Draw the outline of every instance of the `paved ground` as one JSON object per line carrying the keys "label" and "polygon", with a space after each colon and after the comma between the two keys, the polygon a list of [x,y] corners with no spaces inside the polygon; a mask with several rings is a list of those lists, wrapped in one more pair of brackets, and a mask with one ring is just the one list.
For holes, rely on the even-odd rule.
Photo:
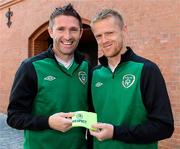
{"label": "paved ground", "polygon": [[13,129],[7,125],[6,120],[7,116],[4,114],[0,113],[0,149],[23,149],[23,131],[18,130],[14,129]]}

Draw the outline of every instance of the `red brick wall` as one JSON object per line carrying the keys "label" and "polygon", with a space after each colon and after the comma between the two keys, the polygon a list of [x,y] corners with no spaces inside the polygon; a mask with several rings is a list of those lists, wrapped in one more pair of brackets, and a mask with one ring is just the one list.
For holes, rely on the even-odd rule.
{"label": "red brick wall", "polygon": [[[116,9],[122,12],[128,26],[128,44],[139,54],[157,63],[159,66],[164,76],[171,101],[175,122],[175,132],[171,139],[165,140],[160,142],[160,149],[180,149],[180,102],[177,101],[180,99],[180,28],[179,24],[180,12],[179,8],[180,4],[180,0],[106,0],[71,0],[74,7],[79,11],[83,18],[88,20],[101,8],[105,8],[107,7]],[[40,0],[36,1],[30,0],[23,0],[13,5],[0,7],[0,80],[0,112],[6,112],[8,101],[9,92],[14,78],[14,75],[21,61],[28,57],[28,44],[29,38],[35,30],[43,24],[48,21],[50,12],[56,7],[65,4],[65,2],[57,0],[51,1]],[[13,12],[12,25],[9,29],[6,24],[7,20],[5,14],[10,6]]]}

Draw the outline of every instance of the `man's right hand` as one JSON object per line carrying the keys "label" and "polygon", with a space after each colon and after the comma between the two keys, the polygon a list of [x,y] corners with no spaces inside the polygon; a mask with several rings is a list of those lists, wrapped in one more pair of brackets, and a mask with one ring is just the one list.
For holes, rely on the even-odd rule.
{"label": "man's right hand", "polygon": [[50,116],[48,121],[50,128],[63,132],[65,132],[69,130],[70,128],[71,130],[72,124],[72,119],[71,119],[74,114],[72,113],[67,113],[59,112],[61,113],[56,113]]}

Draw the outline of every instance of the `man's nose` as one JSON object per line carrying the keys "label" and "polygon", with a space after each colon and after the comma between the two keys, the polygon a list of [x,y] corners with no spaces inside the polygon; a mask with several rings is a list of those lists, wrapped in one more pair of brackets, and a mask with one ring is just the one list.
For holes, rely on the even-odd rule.
{"label": "man's nose", "polygon": [[108,40],[107,36],[106,35],[102,35],[101,43],[102,41],[102,43],[106,43]]}
{"label": "man's nose", "polygon": [[68,40],[72,38],[71,32],[68,30],[66,32],[65,30],[64,37],[67,41]]}

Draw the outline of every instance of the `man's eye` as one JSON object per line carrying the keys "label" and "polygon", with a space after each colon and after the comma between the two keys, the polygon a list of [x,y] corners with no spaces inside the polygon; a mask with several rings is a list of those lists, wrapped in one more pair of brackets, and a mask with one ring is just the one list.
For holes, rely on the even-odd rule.
{"label": "man's eye", "polygon": [[109,35],[113,34],[113,32],[108,32],[105,34]]}
{"label": "man's eye", "polygon": [[96,35],[96,37],[95,35],[96,39],[100,39],[101,35]]}
{"label": "man's eye", "polygon": [[64,28],[62,27],[57,29],[59,31],[64,31]]}
{"label": "man's eye", "polygon": [[80,29],[76,28],[71,28],[70,31],[75,32],[76,32]]}

